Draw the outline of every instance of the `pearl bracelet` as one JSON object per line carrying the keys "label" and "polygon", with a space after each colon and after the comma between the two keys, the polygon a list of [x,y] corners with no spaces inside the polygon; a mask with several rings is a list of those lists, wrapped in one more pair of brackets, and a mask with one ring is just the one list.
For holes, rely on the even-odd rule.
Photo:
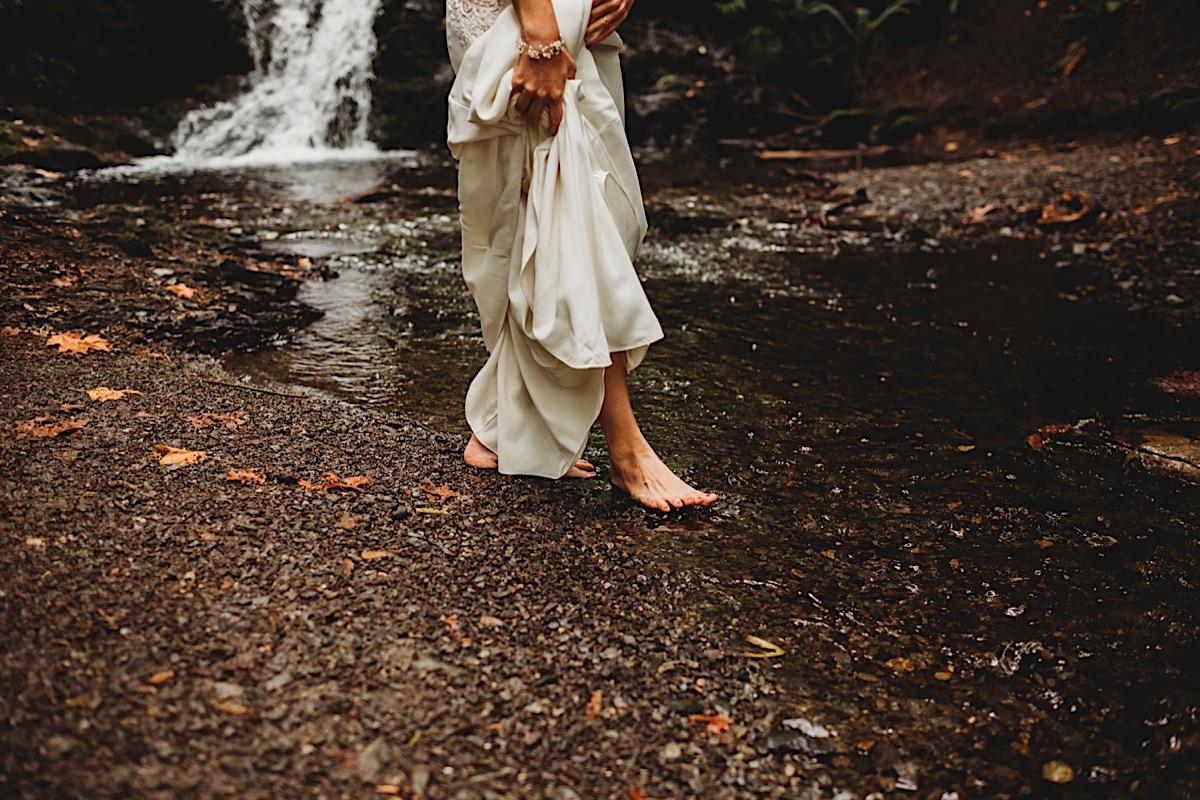
{"label": "pearl bracelet", "polygon": [[565,42],[560,38],[547,44],[539,45],[531,45],[523,39],[520,39],[517,44],[517,52],[534,60],[547,59],[555,57],[561,54],[565,48]]}

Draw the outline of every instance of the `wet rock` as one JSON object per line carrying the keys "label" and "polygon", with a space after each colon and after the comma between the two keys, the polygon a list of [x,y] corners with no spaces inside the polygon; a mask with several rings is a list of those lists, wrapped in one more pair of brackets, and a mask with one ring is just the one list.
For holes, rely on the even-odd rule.
{"label": "wet rock", "polygon": [[815,756],[823,755],[837,751],[832,732],[823,726],[801,718],[784,719],[767,737],[766,747],[769,752],[784,752]]}
{"label": "wet rock", "polygon": [[1066,763],[1058,760],[1052,760],[1043,764],[1042,771],[1042,776],[1047,782],[1058,784],[1064,784],[1069,783],[1074,780],[1075,774],[1074,769]]}

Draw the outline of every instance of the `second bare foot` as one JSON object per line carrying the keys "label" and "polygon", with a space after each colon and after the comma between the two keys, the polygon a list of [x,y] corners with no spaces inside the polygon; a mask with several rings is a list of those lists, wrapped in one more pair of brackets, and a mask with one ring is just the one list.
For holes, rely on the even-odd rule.
{"label": "second bare foot", "polygon": [[[498,469],[498,458],[496,453],[482,443],[473,433],[463,453],[464,460],[468,465],[482,469]],[[595,467],[585,459],[579,459],[567,472],[563,477],[583,479],[595,477]]]}
{"label": "second bare foot", "polygon": [[700,507],[711,506],[719,497],[715,494],[695,489],[676,475],[657,455],[648,444],[642,444],[629,453],[623,455],[611,454],[610,479],[614,486],[624,491],[645,507],[666,512],[676,509],[694,506]]}

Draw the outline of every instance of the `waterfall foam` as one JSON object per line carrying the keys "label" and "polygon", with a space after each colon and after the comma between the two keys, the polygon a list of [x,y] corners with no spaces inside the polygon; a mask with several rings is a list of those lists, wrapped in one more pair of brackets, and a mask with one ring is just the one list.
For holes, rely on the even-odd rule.
{"label": "waterfall foam", "polygon": [[376,47],[373,25],[382,0],[242,0],[254,65],[250,89],[236,99],[190,112],[172,135],[176,160],[189,163],[228,161],[279,162],[378,154],[377,148],[367,139],[371,102],[372,62]]}

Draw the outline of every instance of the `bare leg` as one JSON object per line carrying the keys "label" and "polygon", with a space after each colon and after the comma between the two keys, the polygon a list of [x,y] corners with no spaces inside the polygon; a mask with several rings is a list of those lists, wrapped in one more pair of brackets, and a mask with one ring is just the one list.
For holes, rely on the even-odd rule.
{"label": "bare leg", "polygon": [[610,481],[646,507],[666,511],[687,506],[710,506],[717,500],[717,495],[695,489],[678,477],[660,459],[644,437],[633,414],[628,388],[626,358],[624,353],[613,353],[611,366],[606,369],[604,380],[605,395],[599,418],[606,438],[610,456]]}
{"label": "bare leg", "polygon": [[[498,456],[483,444],[473,433],[464,451],[464,460],[468,465],[483,469],[498,469]],[[595,476],[595,467],[588,461],[581,459],[562,477],[579,478],[590,478]]]}

